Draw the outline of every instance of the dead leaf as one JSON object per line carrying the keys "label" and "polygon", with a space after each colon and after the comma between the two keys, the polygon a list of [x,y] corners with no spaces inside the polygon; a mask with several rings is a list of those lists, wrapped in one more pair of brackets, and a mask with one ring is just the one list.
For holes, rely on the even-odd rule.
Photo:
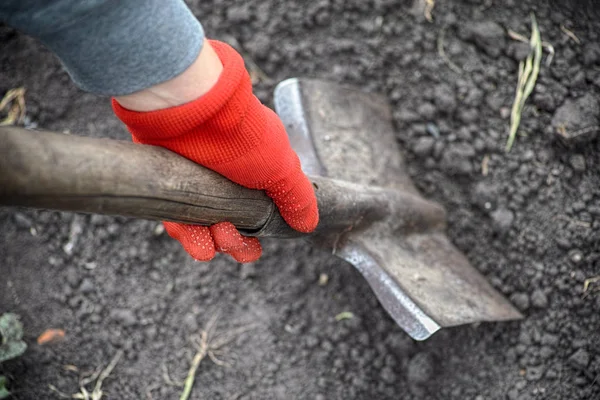
{"label": "dead leaf", "polygon": [[61,329],[48,329],[42,333],[37,339],[37,343],[40,345],[53,344],[59,342],[63,340],[65,336],[65,331]]}

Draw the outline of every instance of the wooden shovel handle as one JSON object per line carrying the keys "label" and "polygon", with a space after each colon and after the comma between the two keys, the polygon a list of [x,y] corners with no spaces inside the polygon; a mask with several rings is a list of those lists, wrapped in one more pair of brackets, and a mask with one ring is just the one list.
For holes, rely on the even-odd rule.
{"label": "wooden shovel handle", "polygon": [[13,127],[1,127],[0,132],[0,204],[117,215],[208,225],[226,220],[243,229],[250,231],[261,229],[276,210],[270,198],[261,191],[247,189],[228,180],[216,173],[162,148],[109,139],[100,139],[47,132],[34,131]]}
{"label": "wooden shovel handle", "polygon": [[[303,236],[288,226],[279,214],[275,205],[263,191],[253,190],[238,185],[218,174],[163,148],[109,139],[101,139],[47,132],[34,131],[13,127],[0,127],[0,205],[17,206],[114,215],[206,225],[228,220],[247,235],[287,238]],[[310,177],[315,189],[319,210],[320,222],[315,233],[318,237],[358,230],[375,222],[385,220],[398,232],[415,232],[443,226],[445,218],[442,208],[413,194],[389,189],[367,187],[322,177]]]}

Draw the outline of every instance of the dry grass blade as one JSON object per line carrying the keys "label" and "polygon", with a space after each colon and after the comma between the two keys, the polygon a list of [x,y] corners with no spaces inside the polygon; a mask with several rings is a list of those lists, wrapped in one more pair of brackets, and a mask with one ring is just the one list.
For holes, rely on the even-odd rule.
{"label": "dry grass blade", "polygon": [[587,294],[590,287],[590,285],[591,285],[600,281],[600,276],[594,276],[596,277],[589,278],[584,281],[583,290],[583,294]]}
{"label": "dry grass blade", "polygon": [[248,326],[243,326],[224,333],[214,338],[213,341],[211,337],[210,350],[217,350],[230,343],[242,334],[246,332],[255,328],[255,325],[246,325]]}
{"label": "dry grass blade", "polygon": [[119,350],[113,358],[109,364],[100,374],[97,380],[92,393],[92,400],[100,400],[103,394],[101,389],[104,381],[112,372],[123,354],[123,350]]}
{"label": "dry grass blade", "polygon": [[[542,48],[548,53],[548,56],[545,63],[548,68],[551,64],[555,54],[555,50],[553,45],[546,41],[541,41]],[[510,38],[517,41],[524,43],[528,43],[531,41],[524,36],[512,30],[508,29],[507,33]]]}
{"label": "dry grass blade", "polygon": [[79,387],[84,387],[93,382],[98,378],[102,370],[99,366],[94,372],[87,376],[82,377],[79,382]]}
{"label": "dry grass blade", "polygon": [[452,61],[447,55],[444,49],[444,44],[445,34],[447,29],[447,25],[442,27],[437,40],[437,46],[438,54],[451,70],[459,74],[462,74],[463,70]]}
{"label": "dry grass blade", "polygon": [[201,333],[201,337],[198,351],[194,357],[192,361],[191,365],[186,378],[184,382],[184,388],[180,397],[180,400],[188,400],[195,381],[195,376],[198,368],[202,360],[206,357],[208,350],[208,335],[206,330]]}
{"label": "dry grass blade", "polygon": [[506,152],[510,151],[514,143],[521,119],[523,109],[526,101],[533,90],[539,73],[542,56],[542,49],[540,33],[534,14],[531,14],[532,31],[530,41],[531,50],[525,61],[520,62],[519,67],[518,81],[515,98],[511,112],[511,121],[508,139],[506,145]]}
{"label": "dry grass blade", "polygon": [[163,375],[163,380],[168,386],[183,387],[184,385],[184,381],[176,381],[172,379],[167,366],[164,362],[162,365]]}
{"label": "dry grass blade", "polygon": [[48,384],[48,388],[49,388],[51,392],[53,392],[59,396],[61,398],[71,399],[73,397],[69,395],[62,392],[55,386],[51,384]]}
{"label": "dry grass blade", "polygon": [[0,112],[8,108],[6,117],[0,121],[0,126],[8,126],[23,123],[26,111],[25,100],[25,87],[10,89],[0,101]]}
{"label": "dry grass blade", "polygon": [[581,40],[576,36],[574,32],[567,28],[566,28],[564,24],[561,24],[560,27],[561,31],[576,43],[579,45],[580,43],[581,45]]}
{"label": "dry grass blade", "polygon": [[211,360],[212,361],[217,365],[228,368],[231,367],[231,364],[218,358],[217,357],[214,351],[208,351],[207,355],[208,355]]}
{"label": "dry grass blade", "polygon": [[487,176],[489,172],[489,159],[490,159],[489,155],[485,155],[482,160],[481,167],[481,171],[483,176]]}
{"label": "dry grass blade", "polygon": [[553,220],[560,220],[568,223],[569,224],[579,227],[587,229],[591,229],[591,225],[589,222],[583,221],[573,218],[571,218],[565,215],[558,215],[554,217],[553,216]]}
{"label": "dry grass blade", "polygon": [[424,16],[427,21],[431,23],[433,20],[432,13],[435,6],[435,1],[433,0],[425,0]]}
{"label": "dry grass blade", "polygon": [[569,132],[564,124],[560,124],[556,129],[558,134],[565,139],[571,140],[579,136],[585,135],[591,133],[600,131],[600,126],[590,126],[586,127],[573,131]]}
{"label": "dry grass blade", "polygon": [[[69,395],[60,391],[53,385],[49,384],[49,389],[58,395],[63,398],[67,398],[83,400],[101,400],[103,396],[102,386],[104,381],[112,372],[123,354],[123,350],[119,350],[105,369],[102,370],[98,369],[89,376],[81,379],[79,383],[79,392]],[[91,393],[84,387],[95,380],[96,382]]]}

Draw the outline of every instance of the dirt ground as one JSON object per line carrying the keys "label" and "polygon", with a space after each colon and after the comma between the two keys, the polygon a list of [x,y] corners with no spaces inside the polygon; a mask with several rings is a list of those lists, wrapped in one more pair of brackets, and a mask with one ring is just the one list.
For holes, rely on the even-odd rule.
{"label": "dirt ground", "polygon": [[[215,355],[228,365],[203,360],[190,399],[600,399],[600,293],[593,282],[584,294],[584,281],[600,274],[600,142],[596,137],[600,114],[600,27],[538,1],[436,1],[431,23],[407,0],[319,0],[309,4],[271,0],[193,1],[190,5],[212,37],[239,43],[247,59],[261,68],[255,93],[269,105],[275,83],[291,76],[312,76],[350,84],[387,95],[393,106],[398,138],[406,155],[409,171],[420,190],[449,209],[449,236],[479,270],[527,316],[524,321],[459,327],[442,331],[426,342],[413,342],[388,317],[361,276],[351,266],[298,241],[265,241],[265,256],[255,264],[242,266],[223,256],[210,263],[196,263],[152,221],[19,209],[0,209],[0,310],[21,314],[30,348],[22,358],[0,365],[0,373],[9,376],[16,399],[59,399],[50,385],[69,395],[79,392],[80,378],[106,366],[120,350],[124,355],[104,383],[105,399],[176,399],[182,389],[166,380],[165,366],[173,382],[184,378],[196,349],[190,338],[217,315],[216,336],[234,338]],[[55,58],[34,41],[2,26],[0,30],[0,94],[13,87],[27,88],[27,125],[86,135],[127,139],[127,133],[111,113],[108,100],[78,91]],[[510,154],[504,152],[519,60],[527,55],[527,46],[508,37],[507,28],[529,37],[531,9],[537,16],[543,39],[553,46],[555,54],[549,65],[546,50],[537,86],[525,109],[519,138]],[[35,338],[47,328],[63,328],[67,334],[63,343],[46,346],[35,345]],[[350,311],[355,317],[336,322],[336,314]],[[558,132],[578,133],[575,139],[563,139]],[[328,275],[327,285],[318,285],[320,274]]]}

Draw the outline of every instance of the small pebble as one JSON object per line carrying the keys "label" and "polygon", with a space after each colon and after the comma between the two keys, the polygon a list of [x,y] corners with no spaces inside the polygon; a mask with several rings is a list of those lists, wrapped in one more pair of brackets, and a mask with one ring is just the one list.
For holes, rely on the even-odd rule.
{"label": "small pebble", "polygon": [[435,144],[435,139],[432,137],[420,137],[414,144],[412,148],[413,152],[417,155],[421,157],[425,157],[430,155],[432,151]]}
{"label": "small pebble", "polygon": [[586,161],[584,156],[580,154],[574,154],[569,157],[569,162],[575,172],[581,173],[586,171]]}
{"label": "small pebble", "polygon": [[548,299],[546,295],[542,290],[538,289],[537,289],[532,293],[531,298],[531,303],[534,307],[539,308],[546,308],[548,305]]}
{"label": "small pebble", "polygon": [[255,265],[252,263],[247,263],[242,265],[240,269],[240,278],[243,279],[248,279],[257,276],[257,271]]}
{"label": "small pebble", "polygon": [[385,382],[389,384],[395,383],[396,379],[396,375],[391,367],[383,367],[381,370],[380,375],[381,379]]}
{"label": "small pebble", "polygon": [[73,266],[68,266],[66,272],[66,280],[72,287],[76,287],[79,283],[79,278],[77,269]]}
{"label": "small pebble", "polygon": [[161,223],[160,223],[156,225],[153,231],[153,235],[157,237],[162,235],[164,233],[165,229],[163,224]]}
{"label": "small pebble", "polygon": [[110,319],[115,322],[116,322],[125,326],[131,326],[137,324],[137,319],[133,311],[129,309],[112,309],[109,314]]}
{"label": "small pebble", "polygon": [[322,272],[319,276],[318,284],[319,286],[323,286],[327,285],[329,278],[327,274],[323,273]]}
{"label": "small pebble", "polygon": [[581,262],[583,258],[583,256],[579,250],[572,250],[569,255],[572,262],[577,263]]}
{"label": "small pebble", "polygon": [[503,233],[508,231],[512,226],[514,219],[514,214],[511,210],[504,208],[499,208],[492,212],[491,216],[495,226],[498,231]]}
{"label": "small pebble", "polygon": [[423,353],[418,353],[409,361],[408,365],[407,378],[409,382],[421,384],[428,382],[432,376],[434,371],[434,365],[432,357],[427,353],[421,352]]}
{"label": "small pebble", "polygon": [[570,356],[568,360],[570,365],[577,369],[581,370],[585,370],[587,368],[590,361],[590,356],[588,352],[584,349],[578,349],[574,354]]}
{"label": "small pebble", "polygon": [[82,294],[88,294],[94,291],[95,287],[95,286],[92,280],[88,278],[84,278],[80,285],[79,290]]}
{"label": "small pebble", "polygon": [[14,216],[15,221],[16,225],[20,228],[29,229],[32,225],[33,224],[31,219],[27,216],[21,213],[15,213]]}
{"label": "small pebble", "polygon": [[518,308],[522,311],[526,311],[530,306],[530,301],[529,296],[525,293],[514,293],[510,298],[511,302]]}

